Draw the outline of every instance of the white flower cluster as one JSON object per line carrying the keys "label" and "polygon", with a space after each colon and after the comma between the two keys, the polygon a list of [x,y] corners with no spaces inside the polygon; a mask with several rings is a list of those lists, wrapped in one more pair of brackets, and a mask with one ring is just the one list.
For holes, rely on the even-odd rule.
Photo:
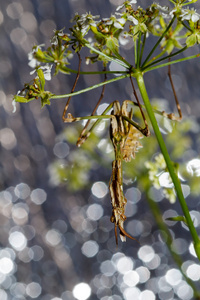
{"label": "white flower cluster", "polygon": [[[74,19],[74,21],[77,17],[77,23],[81,28],[81,32],[83,36],[86,35],[90,27],[91,26],[96,27],[96,21],[95,23],[94,19],[98,19],[100,17],[99,15],[93,16],[90,12],[88,13],[82,14],[80,17],[77,13]],[[76,29],[80,28],[77,25]]]}
{"label": "white flower cluster", "polygon": [[182,9],[182,12],[181,17],[182,21],[187,20],[189,21],[190,19],[192,22],[196,22],[200,19],[200,15],[196,12],[196,9],[192,8],[193,9],[186,8],[188,9]]}
{"label": "white flower cluster", "polygon": [[46,45],[44,44],[40,44],[42,45],[38,45],[35,47],[33,49],[29,54],[28,52],[28,58],[29,62],[28,65],[32,68],[34,68],[38,66],[39,64],[40,66],[40,62],[36,59],[35,59],[34,55],[38,50],[39,49],[41,50],[42,47]]}
{"label": "white flower cluster", "polygon": [[[124,3],[116,8],[116,11],[120,10],[120,9],[124,8],[126,2],[124,2]],[[129,4],[136,4],[137,2],[137,0],[133,0],[129,1]]]}

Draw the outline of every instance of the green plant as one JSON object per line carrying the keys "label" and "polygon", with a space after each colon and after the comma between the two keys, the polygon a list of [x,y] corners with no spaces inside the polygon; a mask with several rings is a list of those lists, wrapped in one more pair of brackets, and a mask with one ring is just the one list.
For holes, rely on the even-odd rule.
{"label": "green plant", "polygon": [[[170,1],[173,7],[163,7],[155,3],[145,10],[140,7],[134,9],[131,5],[136,3],[136,0],[131,1],[125,1],[110,18],[99,20],[98,16],[92,16],[90,13],[81,15],[76,14],[74,20],[74,25],[70,30],[71,34],[67,34],[62,30],[56,30],[51,41],[51,45],[47,50],[43,50],[41,46],[34,46],[31,56],[31,62],[34,67],[37,74],[33,82],[26,84],[24,88],[19,94],[14,97],[14,101],[26,103],[36,99],[41,99],[42,107],[47,104],[52,100],[69,97],[63,115],[64,122],[72,122],[83,119],[89,119],[88,125],[91,119],[101,119],[107,117],[104,115],[99,118],[94,114],[103,96],[101,96],[91,116],[75,118],[70,114],[65,117],[72,96],[86,92],[101,86],[103,87],[102,94],[106,85],[126,78],[130,78],[132,84],[132,77],[136,80],[144,105],[142,106],[139,101],[133,84],[133,92],[137,100],[134,104],[139,106],[141,112],[145,123],[145,128],[148,128],[147,122],[143,112],[143,107],[145,109],[165,161],[165,169],[170,174],[174,189],[183,211],[185,221],[190,231],[193,240],[195,251],[200,260],[200,241],[189,212],[188,207],[184,198],[179,179],[177,175],[177,165],[172,162],[160,131],[153,108],[146,90],[144,77],[145,73],[168,66],[169,68],[169,77],[171,80],[170,65],[199,57],[199,53],[191,56],[181,56],[188,48],[198,44],[200,39],[200,28],[199,21],[200,17],[194,9],[184,8],[189,4],[196,2],[198,0],[193,1],[183,0]],[[73,73],[77,74],[71,93],[61,95],[57,95],[45,89],[45,80],[49,79],[52,67],[53,65],[55,69],[54,76],[60,72],[69,75]],[[76,87],[79,75],[104,74],[106,79],[100,83],[75,92]],[[80,54],[83,48],[87,49],[89,52],[86,58],[86,63],[96,63],[101,62],[103,71],[87,72],[81,71],[81,64],[82,60]],[[124,58],[120,53],[124,41],[131,39],[134,42],[134,58]],[[168,114],[165,112],[159,113],[163,116],[175,121],[181,119],[181,112],[174,88],[173,83],[171,82],[179,114],[179,118],[172,113]],[[79,62],[79,66],[78,70],[69,69],[69,61],[73,53],[77,54]],[[147,55],[143,54],[149,49],[148,40],[148,36],[154,36],[156,42]],[[117,71],[107,70],[110,62],[115,63],[118,67]],[[84,134],[86,126],[81,137],[88,137]],[[107,80],[107,76],[115,76]],[[178,59],[174,59],[175,56],[180,56]]]}

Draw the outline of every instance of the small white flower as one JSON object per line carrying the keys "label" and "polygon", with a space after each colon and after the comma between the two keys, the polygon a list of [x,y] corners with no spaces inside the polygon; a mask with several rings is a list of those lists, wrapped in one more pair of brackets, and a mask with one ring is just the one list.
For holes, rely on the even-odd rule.
{"label": "small white flower", "polygon": [[63,29],[59,30],[58,32],[58,30],[54,30],[55,35],[51,38],[51,41],[50,41],[52,45],[58,45],[58,36],[62,36],[60,37],[64,36]]}
{"label": "small white flower", "polygon": [[[101,19],[107,24],[105,25],[112,25],[113,24],[113,20],[112,20],[109,18],[105,18]],[[110,16],[113,17],[113,15]]]}
{"label": "small white flower", "polygon": [[59,31],[58,36],[64,36],[63,29]]}
{"label": "small white flower", "polygon": [[190,11],[190,9],[186,9],[182,10],[182,15],[181,13],[182,21],[185,20],[191,20],[192,22],[196,22],[200,19],[200,15],[198,14],[194,8],[193,7]]}
{"label": "small white flower", "polygon": [[132,22],[133,22],[134,25],[138,25],[138,20],[132,16],[128,16],[128,20]]}
{"label": "small white flower", "polygon": [[114,27],[118,29],[123,29],[123,26],[119,23],[118,22],[114,22]]}
{"label": "small white flower", "polygon": [[110,20],[110,18],[102,18],[103,21],[106,22]]}
{"label": "small white flower", "polygon": [[[116,10],[117,11],[121,9],[125,6],[125,3],[123,3],[123,4],[117,7]],[[137,0],[133,0],[129,1],[129,4],[136,4],[137,2]]]}
{"label": "small white flower", "polygon": [[32,53],[29,53],[28,56],[29,61],[28,65],[32,68],[35,68],[38,64],[39,66],[39,62],[34,58]]}
{"label": "small white flower", "polygon": [[89,25],[85,25],[81,28],[81,32],[83,35],[84,36],[87,32],[89,28]]}
{"label": "small white flower", "polygon": [[34,70],[30,72],[30,75],[32,75],[37,71],[35,70]]}
{"label": "small white flower", "polygon": [[[43,71],[44,76],[45,80],[46,80],[50,81],[51,79],[51,70],[53,65],[51,63],[51,65],[47,63],[45,66],[40,66],[40,69],[44,70]],[[30,75],[33,75],[36,71],[36,69],[32,71],[31,70]],[[36,78],[38,78],[37,75]]]}
{"label": "small white flower", "polygon": [[166,6],[162,6],[156,3],[156,7],[161,11],[166,12],[170,9]]}
{"label": "small white flower", "polygon": [[52,65],[47,64],[44,66],[39,67],[45,71],[43,71],[44,75],[44,78],[49,81],[51,80],[51,70],[53,65],[51,64]]}
{"label": "small white flower", "polygon": [[126,21],[124,18],[119,18],[121,19],[117,19],[114,23],[114,27],[119,29],[123,29],[123,26],[121,25],[124,25]]}
{"label": "small white flower", "polygon": [[54,46],[58,45],[58,39],[57,35],[54,35],[51,39],[50,41],[52,45],[56,45]]}
{"label": "small white flower", "polygon": [[40,64],[34,57],[35,52],[39,51],[37,50],[42,48],[41,47],[45,46],[46,45],[42,44],[40,45],[39,45],[35,47],[34,48],[29,54],[28,52],[28,58],[29,62],[28,65],[32,68],[34,68]]}

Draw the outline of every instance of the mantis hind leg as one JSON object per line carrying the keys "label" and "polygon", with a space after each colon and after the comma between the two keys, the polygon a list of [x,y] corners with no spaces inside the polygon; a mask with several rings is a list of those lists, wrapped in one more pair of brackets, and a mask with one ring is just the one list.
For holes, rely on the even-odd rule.
{"label": "mantis hind leg", "polygon": [[[82,61],[79,52],[77,52],[78,57],[79,61],[78,70],[76,78],[72,88],[71,93],[73,93],[77,84],[80,74],[81,62]],[[68,122],[66,116],[65,118],[67,110],[69,106],[72,96],[71,95],[68,99],[63,112],[62,118],[63,122]]]}
{"label": "mantis hind leg", "polygon": [[175,114],[173,113],[167,114],[164,112],[163,111],[163,115],[166,115],[169,119],[179,121],[182,119],[182,113],[178,99],[175,89],[172,78],[171,73],[171,65],[169,65],[168,68],[168,75],[172,89],[173,93],[177,108],[179,116],[175,116]]}

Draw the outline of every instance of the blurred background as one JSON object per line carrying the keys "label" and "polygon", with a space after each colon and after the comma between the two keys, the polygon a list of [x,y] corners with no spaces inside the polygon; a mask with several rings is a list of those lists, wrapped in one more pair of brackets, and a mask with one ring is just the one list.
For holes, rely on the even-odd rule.
{"label": "blurred background", "polygon": [[[42,108],[39,101],[33,101],[28,104],[17,104],[17,111],[13,114],[12,99],[13,95],[32,79],[31,69],[28,65],[28,54],[34,45],[44,44],[48,46],[54,30],[65,28],[65,33],[71,25],[70,21],[76,12],[80,14],[90,11],[94,15],[109,17],[112,11],[124,1],[110,0],[81,1],[75,0],[10,0],[1,2],[0,7],[0,146],[0,296],[1,300],[19,299],[66,300],[76,299],[81,300],[89,299],[114,300],[130,299],[149,300],[195,299],[193,284],[200,290],[200,268],[191,243],[191,237],[185,224],[167,221],[173,240],[173,250],[183,258],[182,268],[191,280],[192,284],[188,284],[172,258],[148,205],[145,193],[140,187],[145,171],[144,164],[146,160],[153,160],[158,151],[154,136],[148,141],[142,139],[143,148],[134,162],[125,166],[124,191],[128,201],[126,214],[128,218],[125,224],[126,230],[140,242],[129,240],[116,248],[114,233],[114,225],[110,222],[111,208],[108,186],[111,174],[111,165],[113,158],[112,148],[108,141],[108,128],[104,122],[82,148],[77,149],[75,145],[83,124],[64,124],[61,117],[67,99],[52,100],[51,106]],[[196,228],[199,233],[200,221],[199,177],[200,173],[200,158],[199,117],[200,113],[199,66],[198,59],[172,67],[173,78],[184,117],[182,124],[160,124],[173,159],[179,162],[184,175],[182,182],[185,195]],[[162,69],[146,75],[146,84],[151,99],[161,110],[174,111],[174,101],[167,75],[167,70]],[[73,98],[69,111],[76,115],[89,115],[97,102],[102,89],[98,89]],[[132,98],[131,86],[128,80],[107,87],[103,102],[110,103],[116,99],[121,101]],[[152,187],[149,194],[159,206],[164,218],[183,214],[178,203],[171,204],[161,192]],[[76,77],[59,75],[48,84],[50,91],[60,94],[69,92]],[[80,79],[77,89],[99,82],[104,79],[100,75]],[[188,56],[199,52],[198,48],[188,51]],[[73,58],[72,67],[77,69],[77,61]],[[131,56],[133,50],[131,46],[126,49]],[[147,1],[140,1],[141,6]]]}

